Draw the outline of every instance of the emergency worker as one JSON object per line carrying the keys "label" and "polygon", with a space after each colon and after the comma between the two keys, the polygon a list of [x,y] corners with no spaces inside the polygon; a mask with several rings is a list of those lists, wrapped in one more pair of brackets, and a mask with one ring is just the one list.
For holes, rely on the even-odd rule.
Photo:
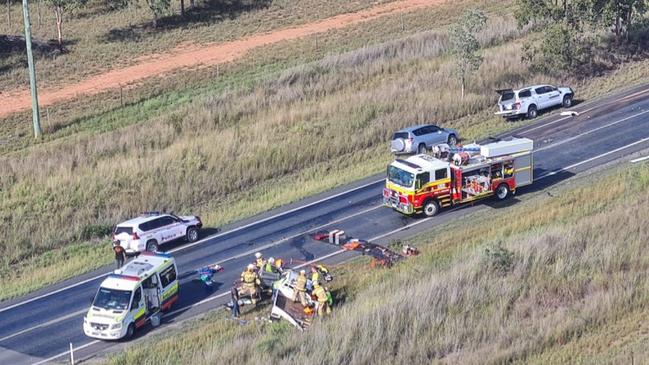
{"label": "emergency worker", "polygon": [[314,294],[317,299],[317,312],[318,316],[323,316],[331,313],[331,309],[329,304],[330,298],[330,293],[328,296],[328,291],[317,282],[314,282],[313,296]]}
{"label": "emergency worker", "polygon": [[250,264],[245,271],[241,273],[242,287],[239,295],[250,295],[253,306],[256,304],[259,286],[261,282],[259,277],[255,269],[255,264]]}
{"label": "emergency worker", "polygon": [[117,269],[120,269],[124,264],[124,262],[126,258],[126,254],[124,248],[120,245],[119,241],[115,241],[117,242],[113,242],[113,250],[115,254],[115,258],[117,267]]}
{"label": "emergency worker", "polygon": [[293,302],[297,302],[299,300],[302,306],[306,307],[308,303],[306,297],[306,289],[307,279],[305,270],[301,270],[296,280],[294,293]]}
{"label": "emergency worker", "polygon": [[312,266],[311,269],[311,280],[315,285],[315,282],[319,282],[320,276],[319,270],[318,270],[316,266]]}
{"label": "emergency worker", "polygon": [[276,269],[274,265],[275,263],[275,259],[272,257],[270,257],[263,267],[263,271],[270,273],[275,273],[276,271]]}
{"label": "emergency worker", "polygon": [[256,260],[255,261],[255,265],[256,265],[258,269],[262,269],[264,267],[265,261],[262,254],[260,252],[256,252],[255,255]]}

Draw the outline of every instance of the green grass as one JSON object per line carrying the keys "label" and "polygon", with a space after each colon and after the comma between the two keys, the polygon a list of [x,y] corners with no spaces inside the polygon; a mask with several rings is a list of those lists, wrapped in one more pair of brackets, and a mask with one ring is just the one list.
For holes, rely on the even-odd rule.
{"label": "green grass", "polygon": [[[284,323],[269,324],[257,321],[241,326],[227,319],[224,313],[212,313],[198,321],[190,320],[172,334],[160,334],[131,345],[124,352],[110,356],[105,362],[114,365],[138,364],[285,363],[432,363],[485,364],[518,363],[562,364],[629,363],[632,355],[639,364],[647,355],[646,343],[649,331],[643,320],[649,313],[646,303],[649,293],[649,255],[645,247],[649,239],[649,217],[635,213],[649,204],[649,167],[645,165],[613,168],[604,175],[582,177],[553,188],[553,198],[539,192],[505,209],[478,213],[408,241],[421,249],[421,254],[391,269],[370,269],[366,262],[355,262],[335,269],[334,294],[341,302],[328,319],[315,322],[307,332],[301,333]],[[249,319],[260,314],[246,314]]]}

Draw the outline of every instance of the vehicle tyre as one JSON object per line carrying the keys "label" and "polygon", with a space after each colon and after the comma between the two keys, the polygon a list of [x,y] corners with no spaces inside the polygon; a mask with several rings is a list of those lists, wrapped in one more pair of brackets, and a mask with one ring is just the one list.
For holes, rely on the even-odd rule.
{"label": "vehicle tyre", "polygon": [[572,95],[569,94],[564,96],[562,104],[564,108],[568,108],[572,106]]}
{"label": "vehicle tyre", "polygon": [[456,146],[458,141],[457,142],[457,137],[455,135],[451,134],[448,138],[448,144],[450,147],[454,147]]}
{"label": "vehicle tyre", "polygon": [[191,242],[195,242],[197,241],[199,237],[199,233],[197,228],[192,226],[193,227],[189,227],[186,232],[186,240],[191,243]]}
{"label": "vehicle tyre", "polygon": [[146,250],[150,252],[156,252],[158,249],[158,244],[156,240],[151,240],[147,242],[146,246]]}
{"label": "vehicle tyre", "polygon": [[528,107],[527,118],[529,119],[533,119],[537,117],[538,113],[537,109],[535,105],[531,105]]}
{"label": "vehicle tyre", "polygon": [[501,183],[497,188],[495,192],[495,194],[498,199],[499,200],[503,200],[507,199],[510,195],[510,189],[507,183]]}
{"label": "vehicle tyre", "polygon": [[124,338],[125,339],[129,339],[133,337],[135,332],[135,328],[134,323],[132,323],[128,326],[126,334]]}
{"label": "vehicle tyre", "polygon": [[436,215],[439,211],[440,208],[438,202],[434,200],[429,200],[424,203],[424,205],[423,212],[426,217],[432,217]]}
{"label": "vehicle tyre", "polygon": [[426,146],[423,143],[418,146],[418,153],[421,154],[425,154],[427,150]]}

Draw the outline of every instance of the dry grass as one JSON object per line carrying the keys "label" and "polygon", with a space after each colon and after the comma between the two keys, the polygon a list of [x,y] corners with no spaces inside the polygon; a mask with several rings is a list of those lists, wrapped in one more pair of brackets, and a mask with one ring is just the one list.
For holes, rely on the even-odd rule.
{"label": "dry grass", "polygon": [[[576,187],[560,188],[553,199],[541,193],[531,201],[485,216],[473,217],[471,227],[464,221],[445,228],[442,233],[414,239],[423,249],[422,254],[391,270],[377,271],[355,264],[337,272],[336,296],[345,298],[329,319],[315,324],[306,334],[300,334],[284,323],[265,325],[253,323],[240,327],[217,314],[186,326],[192,330],[138,344],[108,360],[109,364],[250,363],[388,364],[395,363],[494,364],[507,363],[604,363],[629,361],[631,350],[646,356],[646,326],[636,322],[647,315],[649,256],[646,249],[649,238],[648,217],[635,213],[649,204],[649,169],[646,165],[630,169],[614,169],[607,179],[582,179]],[[502,247],[500,255],[486,255],[486,248]]]}
{"label": "dry grass", "polygon": [[[36,60],[36,67],[39,73],[39,87],[54,86],[62,82],[69,83],[103,71],[134,63],[139,57],[167,51],[177,46],[193,43],[222,42],[241,38],[252,34],[309,22],[347,12],[356,11],[373,6],[375,1],[363,0],[354,2],[335,0],[325,2],[310,0],[293,1],[285,0],[263,1],[251,0],[197,1],[198,7],[183,20],[178,16],[171,16],[164,21],[158,30],[150,26],[152,17],[147,5],[134,2],[126,8],[110,11],[104,1],[93,0],[85,7],[66,15],[63,24],[63,34],[68,52],[58,56],[43,54]],[[50,7],[40,1],[30,5],[33,37],[43,40],[56,39],[55,19]],[[25,56],[13,54],[0,62],[0,68],[6,66],[10,69],[0,74],[0,89],[27,88],[28,83],[23,66]],[[18,35],[23,33],[21,4],[16,2],[12,5],[11,26],[6,21],[6,8],[3,3],[3,21],[0,25],[0,34]],[[178,15],[181,1],[173,0],[171,8]]]}
{"label": "dry grass", "polygon": [[[196,212],[206,217],[209,224],[218,224],[286,202],[277,199],[259,200],[259,196],[295,199],[361,176],[341,169],[369,162],[365,168],[353,169],[368,174],[378,169],[388,158],[383,145],[391,130],[409,123],[433,119],[452,119],[489,106],[491,97],[476,95],[466,106],[450,103],[446,108],[428,104],[428,100],[443,98],[451,100],[453,95],[448,65],[441,53],[445,46],[444,36],[435,31],[337,56],[330,56],[319,62],[283,71],[276,79],[258,81],[237,91],[228,91],[178,109],[172,115],[98,134],[77,134],[2,157],[0,184],[3,196],[0,209],[4,230],[13,244],[0,246],[3,254],[3,273],[9,273],[11,265],[34,255],[83,239],[83,232],[92,226],[109,227],[118,221],[146,209],[164,209]],[[325,184],[314,177],[327,170],[336,170],[340,173]],[[219,208],[236,202],[242,207],[234,215]],[[446,89],[431,89],[431,84],[449,85]],[[292,185],[277,189],[282,181],[291,181]],[[253,186],[256,196],[248,193]]]}

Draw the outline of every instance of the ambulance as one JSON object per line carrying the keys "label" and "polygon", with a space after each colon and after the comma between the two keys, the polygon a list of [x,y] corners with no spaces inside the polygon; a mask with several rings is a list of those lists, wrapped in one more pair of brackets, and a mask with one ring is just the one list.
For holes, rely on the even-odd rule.
{"label": "ambulance", "polygon": [[170,255],[162,253],[153,253],[146,251],[121,268],[113,272],[102,282],[83,322],[84,334],[89,337],[106,340],[115,340],[132,337],[135,331],[145,325],[148,320],[159,320],[161,312],[168,311],[178,298],[179,285],[175,260]]}

